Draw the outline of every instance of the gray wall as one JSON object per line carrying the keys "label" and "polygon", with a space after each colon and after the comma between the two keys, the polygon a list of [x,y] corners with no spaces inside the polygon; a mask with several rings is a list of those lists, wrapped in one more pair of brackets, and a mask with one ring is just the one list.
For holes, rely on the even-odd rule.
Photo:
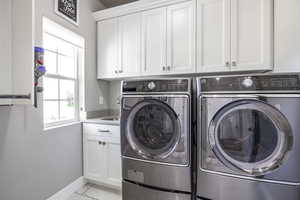
{"label": "gray wall", "polygon": [[109,107],[113,114],[118,114],[120,109],[120,104],[118,104],[119,99],[120,101],[121,89],[121,81],[116,80],[114,81],[109,82],[109,92],[108,97]]}
{"label": "gray wall", "polygon": [[[0,107],[0,200],[42,200],[46,199],[82,175],[82,133],[80,124],[44,131],[43,132],[42,109],[35,109],[31,106],[17,106],[13,107]],[[63,25],[84,37],[86,40],[86,95],[87,100],[86,105],[86,110],[106,109],[108,105],[104,105],[99,108],[97,95],[108,95],[108,82],[97,82],[95,78],[96,52],[96,25],[90,12],[104,8],[97,0],[80,0],[80,26],[77,27],[68,23],[53,13],[53,0],[36,0],[36,23],[36,45],[42,45],[42,16],[45,16]],[[41,107],[41,99],[39,101]]]}

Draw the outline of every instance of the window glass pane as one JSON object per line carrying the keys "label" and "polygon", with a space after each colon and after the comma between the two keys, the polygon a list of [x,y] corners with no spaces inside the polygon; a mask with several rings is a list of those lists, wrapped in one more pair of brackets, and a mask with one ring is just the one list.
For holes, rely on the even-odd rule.
{"label": "window glass pane", "polygon": [[75,90],[75,81],[69,80],[60,80],[60,99],[64,100],[73,101],[74,101],[75,95],[74,96]]}
{"label": "window glass pane", "polygon": [[44,122],[47,123],[52,123],[58,121],[59,121],[59,116],[58,112],[59,108],[58,105],[59,107],[58,101],[44,101]]}
{"label": "window glass pane", "polygon": [[74,55],[74,45],[73,45],[70,43],[60,40],[58,42],[58,51],[59,53],[64,55],[66,56],[73,57]]}
{"label": "window glass pane", "polygon": [[46,69],[48,74],[56,74],[57,72],[57,54],[46,50],[45,53],[45,58],[44,56],[45,62]]}
{"label": "window glass pane", "polygon": [[60,101],[60,120],[70,120],[75,118],[75,107],[74,100],[69,100],[67,101]]}
{"label": "window glass pane", "polygon": [[264,113],[254,110],[246,109],[234,111],[226,115],[219,124],[219,126],[217,130],[220,144],[224,152],[228,154],[232,158],[238,161],[242,162],[251,163],[255,163],[263,160],[269,157],[273,153],[277,146],[278,142],[278,136],[277,129],[274,124]]}
{"label": "window glass pane", "polygon": [[56,99],[60,98],[58,96],[58,80],[53,78],[44,77],[44,99]]}
{"label": "window glass pane", "polygon": [[60,75],[68,77],[75,78],[75,58],[73,57],[59,55],[59,59],[58,72]]}
{"label": "window glass pane", "polygon": [[48,34],[44,34],[43,43],[44,48],[49,50],[57,52],[57,38],[54,37]]}

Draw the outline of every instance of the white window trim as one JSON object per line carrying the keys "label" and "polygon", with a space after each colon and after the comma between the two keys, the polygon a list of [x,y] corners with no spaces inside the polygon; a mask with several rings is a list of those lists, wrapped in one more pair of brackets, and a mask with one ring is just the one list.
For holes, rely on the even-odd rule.
{"label": "white window trim", "polygon": [[[43,20],[43,35],[48,34],[59,39],[69,43],[77,47],[76,56],[77,67],[76,72],[76,78],[71,78],[59,75],[51,74],[46,74],[45,77],[54,78],[61,80],[75,80],[75,92],[74,96],[75,112],[75,118],[68,120],[61,120],[56,122],[44,123],[44,129],[47,130],[54,128],[57,128],[63,126],[80,122],[80,108],[82,104],[81,99],[82,94],[81,88],[79,84],[81,83],[84,75],[82,72],[83,70],[83,64],[81,61],[85,59],[78,56],[84,56],[84,53],[81,52],[84,51],[84,42],[85,44],[84,38],[71,31],[56,23],[44,17]],[[63,38],[69,38],[67,40]],[[50,99],[45,101],[51,101]],[[51,51],[50,49],[46,51]],[[44,104],[44,97],[43,102]]]}

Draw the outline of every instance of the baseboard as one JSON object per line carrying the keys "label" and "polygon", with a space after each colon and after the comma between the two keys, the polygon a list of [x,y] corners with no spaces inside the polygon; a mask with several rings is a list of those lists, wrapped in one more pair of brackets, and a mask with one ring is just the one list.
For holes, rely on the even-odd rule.
{"label": "baseboard", "polygon": [[83,176],[68,185],[64,188],[46,200],[66,200],[75,192],[79,189],[86,184],[86,182]]}

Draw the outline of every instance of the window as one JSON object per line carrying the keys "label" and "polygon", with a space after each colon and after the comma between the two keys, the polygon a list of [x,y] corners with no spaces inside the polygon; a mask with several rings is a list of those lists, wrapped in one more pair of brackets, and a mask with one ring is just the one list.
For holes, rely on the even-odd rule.
{"label": "window", "polygon": [[[63,34],[59,35],[55,35],[44,28],[43,41],[45,52],[45,64],[47,71],[43,80],[44,86],[44,96],[43,100],[44,108],[44,119],[45,127],[55,126],[64,124],[74,122],[79,120],[79,80],[78,76],[79,68],[79,60],[83,59],[78,57],[83,54],[80,53],[80,47],[68,40],[68,37],[62,37]],[[61,33],[61,29],[55,32]]]}

